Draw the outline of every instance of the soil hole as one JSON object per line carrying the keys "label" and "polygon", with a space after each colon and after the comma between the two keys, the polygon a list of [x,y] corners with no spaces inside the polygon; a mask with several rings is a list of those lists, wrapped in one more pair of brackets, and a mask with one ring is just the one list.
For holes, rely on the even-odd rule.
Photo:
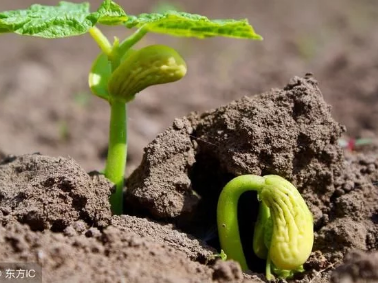
{"label": "soil hole", "polygon": [[59,219],[61,220],[57,220],[53,222],[51,227],[51,231],[56,232],[62,232],[67,226],[67,225],[63,219]]}
{"label": "soil hole", "polygon": [[258,258],[253,251],[253,236],[255,223],[257,219],[259,204],[257,198],[257,192],[252,191],[243,193],[239,200],[238,207],[238,214],[239,230],[244,253],[248,265],[250,269],[254,272],[261,273],[265,273],[265,260]]}
{"label": "soil hole", "polygon": [[218,160],[214,156],[202,153],[196,154],[196,162],[193,166],[189,176],[191,180],[193,189],[201,196],[201,201],[196,212],[195,225],[191,225],[191,227],[195,227],[196,230],[187,231],[190,233],[201,239],[218,250],[220,249],[217,230],[216,219],[216,213],[218,197],[224,185],[234,177],[233,175],[226,172],[221,166]]}
{"label": "soil hole", "polygon": [[[235,177],[234,175],[229,173],[221,165],[218,159],[209,154],[199,153],[196,157],[196,162],[193,167],[190,176],[193,188],[202,198],[196,219],[200,222],[193,225],[197,230],[188,232],[205,241],[209,245],[220,251],[220,245],[218,235],[216,217],[216,212],[219,195],[225,184]],[[260,259],[253,253],[253,235],[255,222],[257,218],[259,204],[257,198],[257,192],[246,192],[240,197],[238,205],[239,228],[244,252],[248,265],[252,271],[256,272],[263,273],[265,269],[265,260]]]}
{"label": "soil hole", "polygon": [[374,214],[373,214],[372,218],[371,218],[373,223],[376,224],[378,224],[378,212]]}

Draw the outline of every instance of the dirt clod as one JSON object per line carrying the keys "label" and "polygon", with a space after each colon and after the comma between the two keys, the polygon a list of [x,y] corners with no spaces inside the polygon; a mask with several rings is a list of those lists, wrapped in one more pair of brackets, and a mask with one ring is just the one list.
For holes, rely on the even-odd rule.
{"label": "dirt clod", "polygon": [[[302,194],[314,215],[315,235],[314,249],[321,252],[323,260],[318,259],[314,261],[319,266],[317,273],[307,273],[303,276],[309,280],[328,280],[331,268],[334,264],[342,262],[344,255],[354,249],[368,250],[377,249],[378,237],[377,217],[378,213],[378,191],[373,182],[378,179],[378,163],[376,155],[368,156],[366,152],[358,154],[344,153],[337,142],[345,129],[332,118],[329,105],[324,101],[315,79],[311,75],[304,78],[294,77],[284,89],[275,89],[257,96],[245,97],[218,109],[201,114],[193,113],[181,119],[176,119],[171,127],[161,134],[146,148],[142,163],[128,180],[126,201],[134,213],[174,223],[185,230],[210,243],[216,243],[216,235],[210,227],[215,225],[215,213],[218,196],[223,186],[232,178],[238,175],[250,173],[259,175],[278,174],[293,182]],[[189,135],[185,128],[194,129]],[[325,269],[319,269],[325,264]],[[254,206],[253,202],[248,206]]]}
{"label": "dirt clod", "polygon": [[5,224],[11,221],[18,221],[29,225],[32,230],[39,230],[50,229],[57,232],[62,231],[73,222],[78,220],[85,221],[86,225],[93,225],[101,227],[109,223],[111,215],[108,199],[112,186],[103,176],[97,176],[91,177],[72,159],[49,157],[37,154],[6,158],[0,164],[0,221]]}
{"label": "dirt clod", "polygon": [[213,280],[217,280],[221,283],[225,280],[231,281],[236,283],[242,281],[244,277],[239,264],[233,261],[226,261],[218,260],[215,265],[214,267]]}
{"label": "dirt clod", "polygon": [[130,177],[127,181],[127,186],[130,193],[127,196],[127,206],[129,210],[146,210],[155,218],[174,218],[180,215],[193,213],[199,201],[199,197],[191,190],[191,181],[189,177],[189,171],[195,162],[195,152],[193,148],[192,140],[188,132],[191,132],[192,127],[190,121],[186,118],[180,120],[176,119],[173,126],[160,135],[145,148],[145,154],[141,166]]}
{"label": "dirt clod", "polygon": [[[278,174],[292,181],[307,198],[315,215],[315,222],[320,221],[329,206],[330,199],[335,190],[333,183],[336,177],[340,175],[343,167],[341,150],[337,142],[344,128],[334,121],[330,113],[330,108],[324,100],[316,82],[312,77],[302,78],[296,77],[283,89],[275,89],[269,92],[235,101],[228,105],[200,115],[192,114],[181,119],[176,119],[173,126],[157,137],[145,150],[142,163],[127,181],[127,205],[136,213],[146,214],[157,219],[165,219],[176,223],[181,227],[186,227],[186,221],[195,221],[194,211],[199,211],[202,204],[206,210],[215,211],[217,199],[221,189],[232,177],[242,174],[255,174],[259,175]],[[193,134],[188,134],[187,128],[193,128]]]}
{"label": "dirt clod", "polygon": [[369,253],[358,251],[353,251],[348,254],[345,258],[344,264],[338,267],[333,273],[331,278],[331,282],[336,283],[371,283],[378,282],[378,252]]}
{"label": "dirt clod", "polygon": [[171,224],[161,224],[155,221],[126,215],[120,216],[113,216],[111,223],[114,226],[125,232],[132,232],[144,237],[148,237],[159,243],[164,244],[184,253],[191,259],[197,261],[204,263],[210,260],[216,252],[216,250],[191,236],[178,230]]}

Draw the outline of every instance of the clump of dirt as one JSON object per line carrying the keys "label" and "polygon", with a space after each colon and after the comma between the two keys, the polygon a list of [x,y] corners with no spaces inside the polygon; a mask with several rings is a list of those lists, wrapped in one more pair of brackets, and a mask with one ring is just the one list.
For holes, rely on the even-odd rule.
{"label": "clump of dirt", "polygon": [[222,188],[231,178],[241,174],[278,174],[288,179],[297,185],[312,207],[316,223],[328,209],[331,197],[335,190],[334,184],[336,177],[340,175],[343,166],[342,159],[342,151],[338,145],[338,139],[345,129],[331,118],[330,106],[326,104],[316,82],[310,75],[305,78],[294,77],[284,89],[274,89],[269,92],[235,101],[226,106],[200,115],[194,113],[182,119],[176,119],[173,125],[146,147],[142,163],[128,179],[126,200],[128,207],[133,209],[133,213],[143,213],[157,219],[168,219],[185,228],[188,216],[200,211],[201,205],[214,218],[218,196]]}
{"label": "clump of dirt", "polygon": [[[378,192],[371,181],[378,179],[378,161],[376,157],[368,157],[364,154],[348,154],[344,156],[338,141],[345,128],[335,121],[330,114],[330,106],[324,101],[316,81],[309,75],[304,78],[295,77],[284,89],[275,89],[257,96],[243,98],[228,105],[203,114],[193,113],[181,119],[176,119],[171,127],[161,134],[146,147],[142,162],[127,181],[126,203],[130,213],[147,216],[173,223],[218,248],[216,232],[208,228],[216,226],[216,206],[219,194],[224,185],[232,178],[241,174],[278,174],[293,182],[302,194],[314,215],[315,235],[314,250],[319,250],[329,265],[339,262],[347,252],[357,248],[363,250],[377,249],[378,241],[377,213],[378,209]],[[238,219],[241,224],[246,223],[249,228],[241,231],[242,241],[251,237],[251,224],[256,216],[257,202],[255,195],[245,195],[239,203],[240,214],[249,216]],[[254,270],[262,272],[262,268],[253,257],[246,256],[249,262],[253,262]]]}
{"label": "clump of dirt", "polygon": [[349,282],[358,283],[371,283],[378,282],[378,252],[369,253],[358,251],[354,251],[350,253],[345,257],[344,264],[338,267],[333,273],[331,278],[331,282],[336,283],[351,283]]}
{"label": "clump of dirt", "polygon": [[78,220],[86,221],[87,225],[101,227],[106,226],[110,222],[111,214],[108,198],[111,193],[112,186],[102,175],[88,175],[73,159],[59,158],[54,158],[37,154],[15,157],[9,156],[1,161],[0,166],[0,221],[3,225],[11,221],[18,221],[29,225],[32,230],[39,230],[50,229],[54,231],[62,231],[70,224]]}
{"label": "clump of dirt", "polygon": [[223,261],[219,261],[215,264],[214,268],[213,279],[215,279],[219,281],[217,282],[231,281],[235,282],[243,280],[244,276],[240,269],[240,267],[238,263],[233,261],[229,261],[227,262]]}
{"label": "clump of dirt", "polygon": [[328,258],[332,258],[335,261],[341,260],[342,256],[349,251],[354,249],[367,250],[376,250],[378,247],[378,192],[377,187],[372,184],[378,180],[378,155],[372,152],[367,155],[354,153],[346,153],[344,164],[345,168],[341,175],[335,182],[336,189],[331,198],[331,202],[327,213],[323,213],[322,220],[318,225],[315,244],[315,248],[323,251]]}
{"label": "clump of dirt", "polygon": [[156,242],[163,244],[168,245],[178,251],[185,253],[191,260],[198,261],[202,263],[206,263],[210,261],[213,256],[217,251],[194,237],[180,231],[171,224],[163,224],[146,219],[127,215],[120,216],[113,216],[111,224],[122,231],[128,233],[132,232],[142,237],[147,237]]}
{"label": "clump of dirt", "polygon": [[145,152],[142,163],[139,167],[127,180],[128,193],[126,202],[129,209],[147,210],[154,218],[174,218],[182,214],[188,214],[193,213],[199,201],[199,197],[193,192],[189,175],[189,171],[195,162],[195,152],[191,136],[193,129],[189,120],[185,118],[184,119],[175,121],[173,126],[160,135],[145,148]]}

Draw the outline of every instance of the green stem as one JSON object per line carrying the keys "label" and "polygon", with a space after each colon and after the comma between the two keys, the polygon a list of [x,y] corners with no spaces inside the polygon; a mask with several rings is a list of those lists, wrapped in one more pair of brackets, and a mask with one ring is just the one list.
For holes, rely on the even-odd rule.
{"label": "green stem", "polygon": [[[126,103],[115,100],[110,101],[111,109],[110,129],[107,161],[105,171],[105,176],[116,185],[116,192],[110,196],[110,202],[113,214],[119,215],[123,213],[123,198],[124,174],[126,166],[127,152],[127,120]],[[118,67],[121,61],[121,59],[124,53],[148,32],[142,28],[120,44],[117,38],[115,38],[115,42],[108,53],[107,44],[104,46],[103,52],[108,55],[108,58],[111,63],[112,72],[114,72]],[[104,43],[101,39],[99,43]],[[95,29],[96,33],[98,35],[97,31]],[[105,49],[107,53],[104,50]]]}
{"label": "green stem", "polygon": [[222,248],[229,258],[239,262],[241,266],[242,270],[247,270],[248,266],[244,254],[239,232],[238,217],[238,200],[243,193],[247,191],[260,191],[265,183],[265,179],[262,177],[254,175],[244,175],[235,178],[226,184],[219,197],[217,211],[217,219],[220,243]]}
{"label": "green stem", "polygon": [[89,33],[99,46],[103,53],[107,55],[109,57],[111,57],[112,51],[112,46],[108,40],[102,32],[95,26],[89,29]]}
{"label": "green stem", "polygon": [[111,111],[109,140],[107,160],[105,170],[105,176],[116,185],[116,191],[110,197],[110,202],[113,214],[119,215],[123,213],[123,197],[124,175],[126,165],[127,147],[127,131],[126,108],[125,103],[114,100],[110,101]]}
{"label": "green stem", "polygon": [[266,263],[266,269],[265,271],[266,275],[266,279],[270,281],[275,279],[275,278],[272,273],[271,266],[271,260],[269,254],[268,255]]}
{"label": "green stem", "polygon": [[268,252],[267,246],[270,246],[270,243],[266,243],[267,239],[266,240],[266,235],[269,231],[267,230],[272,228],[267,226],[268,223],[271,223],[270,214],[270,209],[263,202],[259,202],[259,207],[258,216],[255,224],[253,240],[253,250],[258,257],[262,259],[266,259]]}
{"label": "green stem", "polygon": [[[107,160],[105,170],[105,176],[116,185],[116,192],[110,196],[110,202],[113,214],[123,214],[123,197],[124,175],[126,166],[127,152],[127,131],[126,104],[122,102],[113,99],[110,101],[111,111],[110,126],[108,152]],[[120,44],[116,37],[113,46],[97,27],[92,27],[89,31],[90,34],[99,46],[103,53],[106,54],[111,64],[112,73],[120,66],[122,56],[148,32],[146,28],[142,27]]]}
{"label": "green stem", "polygon": [[137,30],[137,31],[120,43],[118,53],[121,57],[134,45],[144,37],[144,35],[146,35],[148,31],[146,27],[144,26],[143,26]]}

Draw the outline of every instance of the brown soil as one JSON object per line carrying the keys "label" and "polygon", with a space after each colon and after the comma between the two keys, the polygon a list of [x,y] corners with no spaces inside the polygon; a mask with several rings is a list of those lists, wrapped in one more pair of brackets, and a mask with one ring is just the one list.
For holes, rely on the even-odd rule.
{"label": "brown soil", "polygon": [[[141,165],[128,179],[126,201],[129,212],[140,215],[145,215],[174,223],[183,229],[213,243],[217,241],[208,237],[208,227],[215,227],[217,200],[221,189],[232,178],[241,174],[253,173],[258,175],[277,174],[291,180],[299,189],[313,212],[316,235],[314,250],[320,250],[331,265],[340,261],[343,255],[352,249],[371,250],[377,247],[378,228],[375,220],[378,209],[378,192],[371,182],[377,178],[378,159],[371,156],[357,155],[344,156],[337,142],[344,128],[334,121],[330,114],[330,107],[325,103],[315,80],[309,76],[305,79],[295,77],[283,90],[275,89],[257,96],[247,97],[215,110],[202,114],[194,114],[174,121],[173,125],[148,145]],[[244,212],[256,216],[257,196],[248,196],[243,202],[247,204]],[[256,259],[250,257],[251,267]],[[256,204],[251,210],[251,202]],[[252,231],[245,231],[250,236]]]}
{"label": "brown soil", "polygon": [[[86,77],[92,61],[99,51],[88,36],[53,41],[2,34],[0,92],[0,268],[7,262],[36,262],[43,265],[43,282],[260,282],[264,279],[264,263],[247,252],[247,258],[252,271],[243,274],[236,262],[218,260],[215,254],[220,251],[215,222],[215,208],[220,189],[232,178],[242,173],[279,174],[293,182],[300,190],[314,215],[315,233],[314,251],[305,265],[306,271],[291,282],[322,283],[377,282],[378,218],[378,125],[378,79],[378,34],[376,30],[378,15],[378,2],[368,0],[270,1],[239,0],[234,3],[224,0],[176,0],[181,9],[215,18],[247,18],[264,37],[263,42],[223,39],[195,40],[148,35],[139,46],[161,43],[175,47],[186,59],[189,71],[185,79],[175,84],[150,88],[139,95],[129,106],[129,149],[127,175],[126,216],[111,216],[107,199],[114,187],[102,176],[89,170],[101,170],[106,156],[109,106],[89,93]],[[246,250],[251,250],[251,222],[256,216],[256,194],[244,194],[240,202],[242,239]],[[149,12],[160,0],[120,1],[130,14]],[[372,144],[344,151],[337,145],[339,138],[372,138]],[[0,10],[23,8],[36,0],[13,1],[1,0]],[[284,86],[290,77],[312,72],[319,82],[322,93],[313,77],[293,78],[284,89],[270,89]],[[114,32],[122,39],[125,35],[124,28]],[[44,0],[43,4],[56,4],[56,1]],[[93,0],[91,4],[94,8],[101,0]],[[108,29],[104,29],[111,38],[114,34]]]}
{"label": "brown soil", "polygon": [[[335,190],[334,183],[337,176],[341,174],[342,166],[342,152],[338,145],[338,139],[344,129],[330,115],[329,106],[325,103],[315,80],[311,78],[303,79],[296,77],[282,90],[278,89],[256,96],[243,98],[228,105],[203,114],[194,114],[174,121],[173,126],[161,134],[145,148],[145,154],[140,166],[128,179],[127,207],[133,208],[139,212],[148,210],[149,214],[157,218],[175,218],[180,225],[184,225],[182,218],[198,210],[200,195],[207,204],[203,207],[214,211],[219,191],[231,178],[241,174],[255,174],[259,175],[278,174],[292,181],[299,187],[304,187],[303,193],[318,210],[326,212],[329,207],[329,201]],[[315,216],[315,222],[319,222],[323,213],[317,212]]]}
{"label": "brown soil", "polygon": [[36,154],[17,157],[9,156],[1,162],[0,179],[1,194],[0,192],[1,209],[0,219],[4,226],[9,222],[16,221],[29,225],[32,230],[42,231],[46,229],[54,231],[63,231],[70,223],[80,220],[84,221],[89,225],[100,227],[108,226],[111,216],[108,198],[111,193],[111,184],[102,176],[89,176],[73,159],[53,158]]}
{"label": "brown soil", "polygon": [[[73,159],[47,157],[39,154],[5,157],[0,163],[1,253],[3,262],[36,262],[43,265],[43,282],[260,282],[264,279],[263,262],[253,256],[250,240],[252,230],[241,228],[242,239],[252,273],[242,273],[238,264],[231,261],[223,262],[215,256],[219,247],[215,226],[216,204],[220,192],[225,183],[235,176],[247,173],[280,175],[292,181],[301,192],[314,215],[315,233],[314,251],[305,266],[306,272],[298,275],[293,282],[347,282],[348,278],[376,280],[374,265],[361,251],[358,256],[345,255],[355,250],[366,251],[376,250],[378,246],[378,192],[372,182],[378,178],[378,156],[373,153],[343,153],[337,142],[344,129],[332,117],[315,80],[309,75],[304,78],[294,77],[284,89],[274,89],[269,92],[235,101],[226,106],[202,114],[194,113],[180,119],[175,119],[171,127],[161,134],[146,147],[142,163],[127,180],[126,213],[135,215],[111,216],[108,198],[114,186],[98,173],[87,174]],[[243,195],[240,206],[241,227],[250,227],[256,217],[257,195]]]}
{"label": "brown soil", "polygon": [[73,159],[55,158],[39,155],[26,155],[17,157],[10,156],[0,162],[0,203],[1,209],[0,220],[2,224],[0,228],[0,254],[3,262],[37,262],[43,266],[43,282],[253,282],[244,278],[239,265],[231,261],[226,263],[214,263],[216,250],[191,236],[178,230],[174,226],[128,215],[111,217],[110,208],[107,200],[112,188],[111,184],[97,174],[86,174]]}
{"label": "brown soil", "polygon": [[345,261],[343,265],[339,266],[335,271],[332,276],[332,282],[336,282],[345,283],[349,282],[362,283],[372,283],[378,281],[378,252],[369,253],[365,253],[358,251],[349,253],[345,258]]}

